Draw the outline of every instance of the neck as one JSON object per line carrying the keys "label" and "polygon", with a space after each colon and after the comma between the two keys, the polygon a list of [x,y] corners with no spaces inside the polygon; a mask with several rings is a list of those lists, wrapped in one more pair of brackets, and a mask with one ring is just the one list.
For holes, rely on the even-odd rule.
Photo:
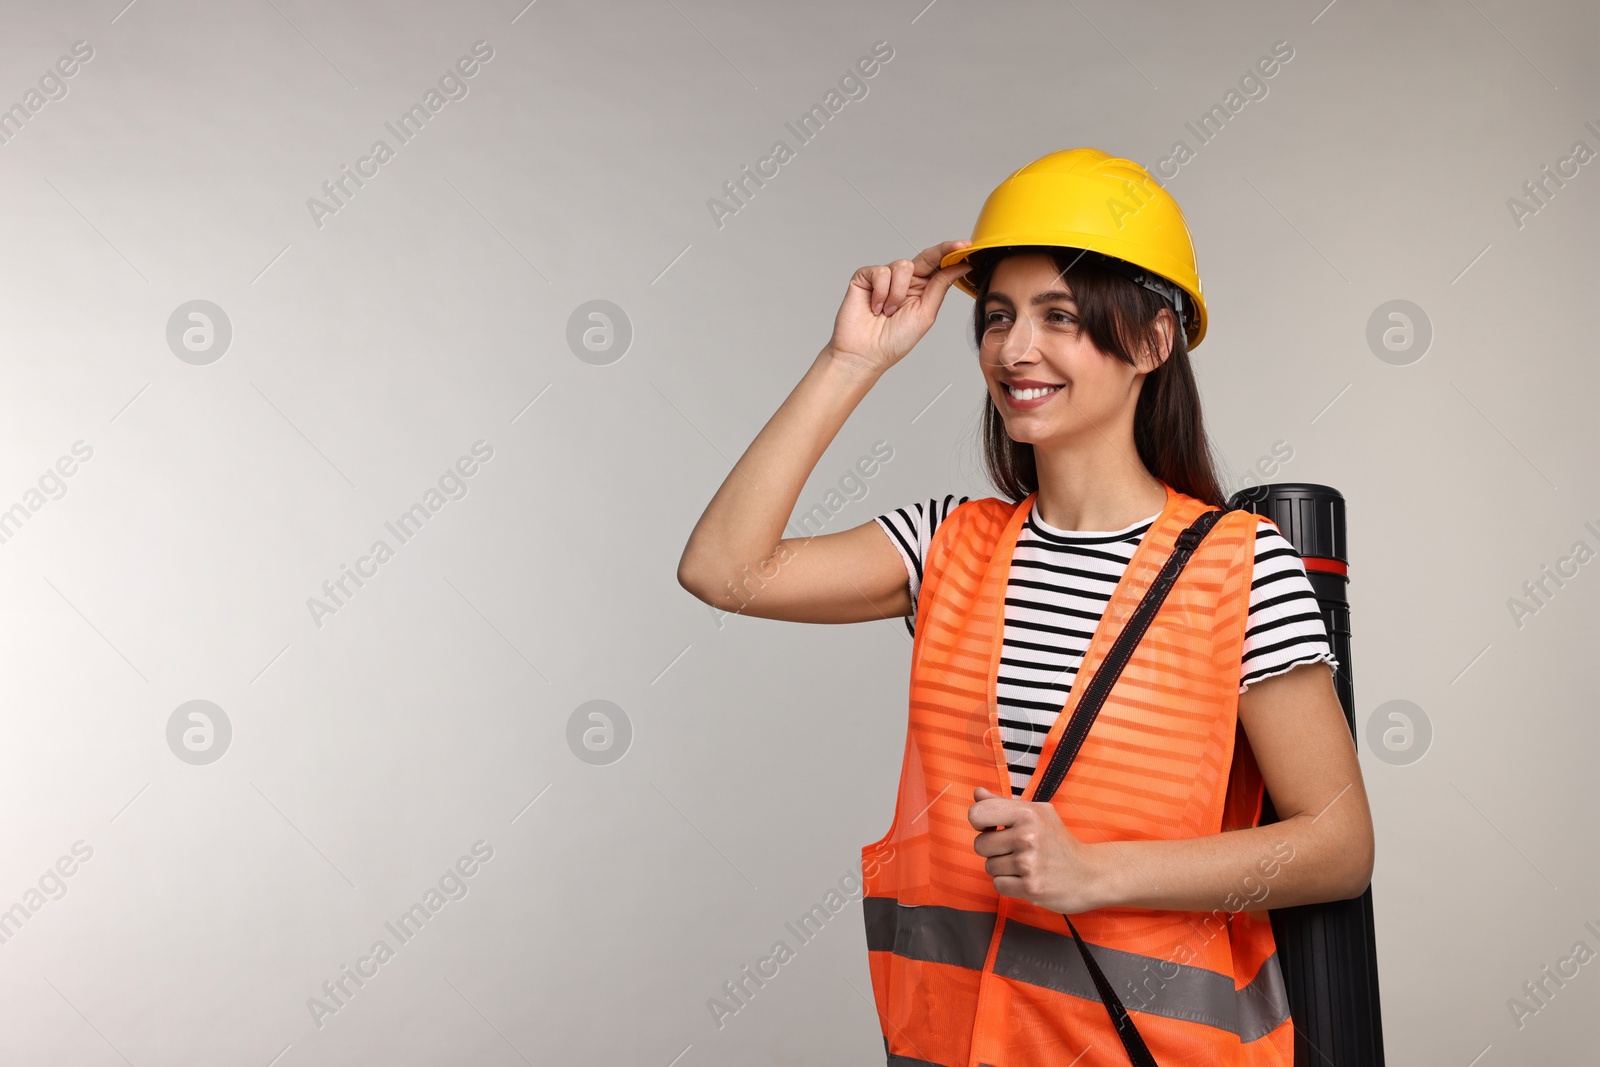
{"label": "neck", "polygon": [[1141,462],[1131,439],[1118,443],[1103,438],[1085,449],[1047,451],[1036,446],[1035,455],[1039,478],[1039,493],[1036,505],[1044,522],[1054,528],[1070,531],[1117,531],[1160,511],[1167,502],[1167,488]]}

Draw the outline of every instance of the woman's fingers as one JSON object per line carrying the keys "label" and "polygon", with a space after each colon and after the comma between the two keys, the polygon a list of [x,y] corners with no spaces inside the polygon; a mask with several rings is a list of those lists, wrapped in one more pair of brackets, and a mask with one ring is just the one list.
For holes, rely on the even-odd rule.
{"label": "woman's fingers", "polygon": [[[914,346],[932,324],[952,281],[971,268],[966,262],[942,269],[937,264],[952,251],[971,244],[968,240],[944,241],[919,252],[915,258],[862,266],[853,275],[836,317],[830,344],[836,352],[852,354],[868,364],[884,368],[894,364]],[[900,314],[909,304],[913,313]]]}
{"label": "woman's fingers", "polygon": [[931,303],[941,303],[944,295],[955,280],[969,272],[972,266],[970,262],[962,261],[945,268],[940,268],[930,279],[922,294],[923,299]]}
{"label": "woman's fingers", "polygon": [[913,281],[926,281],[939,273],[941,259],[951,251],[971,244],[971,240],[949,240],[924,249],[912,260],[897,260],[890,265],[892,279],[889,293],[883,304],[883,314],[892,314],[904,303]]}
{"label": "woman's fingers", "polygon": [[890,268],[886,265],[875,265],[867,269],[870,283],[869,303],[874,314],[881,314],[888,293],[890,280]]}
{"label": "woman's fingers", "polygon": [[940,268],[940,263],[944,256],[957,249],[969,246],[973,243],[969,240],[949,240],[923,250],[917,257],[917,274],[921,277],[929,277]]}
{"label": "woman's fingers", "polygon": [[942,258],[950,252],[971,245],[971,240],[949,240],[924,249],[913,259],[900,259],[888,264],[863,267],[858,275],[866,284],[870,309],[874,315],[892,315],[905,303],[914,283],[927,281],[938,275]]}
{"label": "woman's fingers", "polygon": [[891,264],[891,282],[887,298],[884,305],[884,314],[893,314],[905,301],[914,274],[919,265],[908,259],[898,259]]}

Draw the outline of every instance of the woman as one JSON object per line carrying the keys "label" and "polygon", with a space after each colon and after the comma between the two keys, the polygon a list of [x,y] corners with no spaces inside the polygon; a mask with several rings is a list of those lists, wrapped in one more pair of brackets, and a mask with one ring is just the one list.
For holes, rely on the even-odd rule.
{"label": "woman", "polygon": [[[1187,350],[1205,335],[1205,310],[1187,229],[1175,202],[1136,164],[1087,148],[1053,153],[1014,173],[988,198],[971,241],[944,241],[915,257],[856,270],[826,346],[723,483],[693,531],[679,566],[679,582],[707,604],[766,618],[835,623],[917,615],[907,743],[894,819],[883,839],[863,847],[864,907],[875,1000],[890,1064],[1013,1067],[1129,1064],[1146,1047],[1156,1063],[1292,1064],[1292,1030],[1266,909],[1359,896],[1370,881],[1374,839],[1356,754],[1334,687],[1325,631],[1298,558],[1268,521],[1240,511],[1223,514],[1194,550],[1076,750],[1061,743],[1086,688],[1189,522],[1225,503],[1212,468]],[[972,293],[990,475],[1006,495],[885,515],[850,530],[804,539],[780,538],[806,478],[855,405],[929,330],[952,283]],[[1258,826],[1264,787],[1280,821]],[[1056,791],[1042,802],[1032,798],[1053,774]]]}

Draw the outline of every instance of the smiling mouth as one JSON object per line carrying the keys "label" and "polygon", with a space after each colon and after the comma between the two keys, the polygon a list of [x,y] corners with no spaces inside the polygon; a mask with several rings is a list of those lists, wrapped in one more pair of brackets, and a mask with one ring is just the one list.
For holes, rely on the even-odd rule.
{"label": "smiling mouth", "polygon": [[1061,386],[1057,386],[1045,388],[1039,387],[1033,387],[1018,389],[1006,383],[1003,387],[1013,399],[1026,400],[1041,398],[1059,390]]}

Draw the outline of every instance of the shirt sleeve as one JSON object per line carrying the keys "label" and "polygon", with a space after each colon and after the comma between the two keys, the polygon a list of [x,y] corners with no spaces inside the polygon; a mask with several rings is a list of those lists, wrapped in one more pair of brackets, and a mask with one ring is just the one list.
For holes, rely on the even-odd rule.
{"label": "shirt sleeve", "polygon": [[1244,693],[1251,683],[1286,672],[1298,664],[1325,661],[1336,671],[1339,665],[1333,654],[1322,612],[1299,554],[1274,526],[1263,517],[1258,523],[1249,610],[1242,659],[1240,692]]}
{"label": "shirt sleeve", "polygon": [[933,533],[954,508],[971,499],[965,496],[957,498],[954,494],[914,503],[874,518],[900,553],[907,571],[912,610],[906,617],[907,632],[913,632],[917,601],[921,585],[923,564]]}

